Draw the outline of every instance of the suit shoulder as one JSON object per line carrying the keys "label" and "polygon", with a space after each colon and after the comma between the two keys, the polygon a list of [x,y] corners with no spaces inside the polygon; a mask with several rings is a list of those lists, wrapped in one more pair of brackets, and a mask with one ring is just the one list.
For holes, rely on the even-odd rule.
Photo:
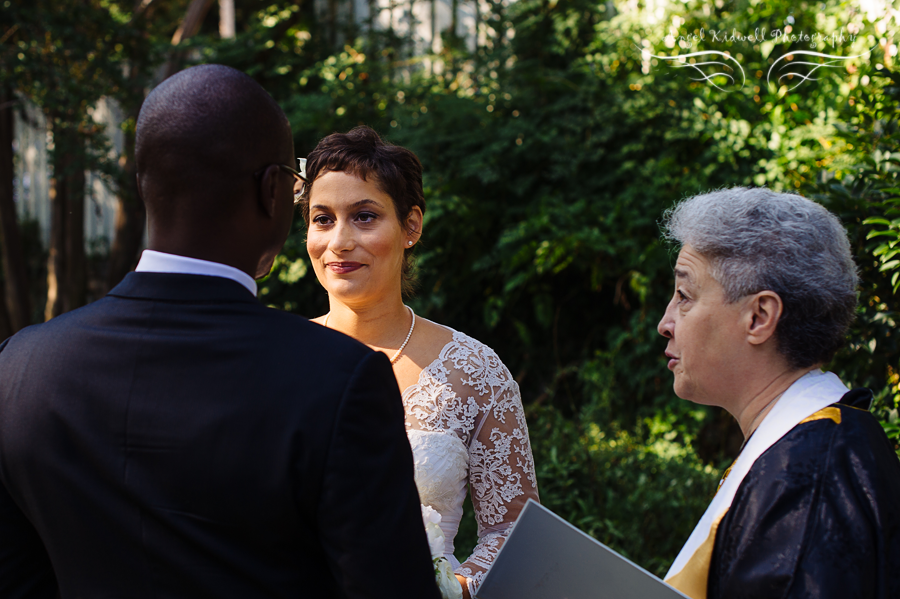
{"label": "suit shoulder", "polygon": [[107,298],[103,298],[87,305],[55,317],[45,322],[30,325],[22,329],[7,339],[0,347],[11,350],[15,347],[26,343],[39,342],[45,340],[47,336],[55,336],[64,333],[81,321],[91,319],[92,315],[102,312],[106,308]]}
{"label": "suit shoulder", "polygon": [[345,360],[359,360],[374,352],[368,346],[347,335],[315,323],[300,315],[282,311],[276,308],[266,307],[262,313],[266,323],[268,333],[274,343],[316,349],[323,353],[338,356]]}

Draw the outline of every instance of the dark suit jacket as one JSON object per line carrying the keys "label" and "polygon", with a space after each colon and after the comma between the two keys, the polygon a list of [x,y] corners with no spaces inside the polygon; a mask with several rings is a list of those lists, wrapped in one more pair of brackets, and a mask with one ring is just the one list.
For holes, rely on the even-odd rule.
{"label": "dark suit jacket", "polygon": [[103,300],[18,333],[0,345],[0,598],[55,597],[101,599],[364,597],[437,598],[438,594],[422,522],[398,388],[387,358],[347,337],[292,315],[263,307],[241,284],[220,277],[133,272]]}

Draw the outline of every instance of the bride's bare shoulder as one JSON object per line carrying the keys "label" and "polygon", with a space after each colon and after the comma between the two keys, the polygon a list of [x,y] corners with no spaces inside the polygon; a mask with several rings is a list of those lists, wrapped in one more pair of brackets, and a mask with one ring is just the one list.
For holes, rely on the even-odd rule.
{"label": "bride's bare shoulder", "polygon": [[421,317],[417,316],[413,333],[400,359],[394,366],[395,373],[402,389],[417,382],[421,372],[437,359],[446,345],[453,340],[453,330]]}
{"label": "bride's bare shoulder", "polygon": [[416,328],[421,330],[421,348],[432,354],[436,357],[446,345],[452,341],[454,332],[453,330],[447,327],[426,319],[417,317]]}
{"label": "bride's bare shoulder", "polygon": [[321,315],[321,316],[314,318],[309,319],[309,321],[324,326],[325,319],[327,315]]}

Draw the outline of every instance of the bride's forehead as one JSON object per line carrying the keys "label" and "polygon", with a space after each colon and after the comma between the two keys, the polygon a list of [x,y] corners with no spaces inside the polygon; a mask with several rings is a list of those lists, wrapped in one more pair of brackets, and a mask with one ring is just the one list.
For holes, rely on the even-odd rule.
{"label": "bride's forehead", "polygon": [[363,179],[355,175],[341,171],[330,171],[316,178],[311,187],[310,194],[312,198],[324,197],[332,201],[354,201],[360,199],[360,196],[390,200],[390,196],[385,193],[378,184],[376,179],[371,177]]}
{"label": "bride's forehead", "polygon": [[364,181],[352,175],[348,175],[334,170],[321,178],[317,179],[310,192],[309,201],[309,211],[323,210],[332,212],[353,211],[364,208],[392,213],[396,216],[397,208],[391,196],[386,193],[372,180]]}

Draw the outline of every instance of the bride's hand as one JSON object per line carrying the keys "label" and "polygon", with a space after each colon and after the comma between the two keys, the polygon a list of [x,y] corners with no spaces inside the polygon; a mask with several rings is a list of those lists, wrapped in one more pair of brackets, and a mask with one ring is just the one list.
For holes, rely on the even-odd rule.
{"label": "bride's hand", "polygon": [[462,588],[463,599],[472,599],[469,591],[466,577],[456,574],[456,578],[457,578]]}

